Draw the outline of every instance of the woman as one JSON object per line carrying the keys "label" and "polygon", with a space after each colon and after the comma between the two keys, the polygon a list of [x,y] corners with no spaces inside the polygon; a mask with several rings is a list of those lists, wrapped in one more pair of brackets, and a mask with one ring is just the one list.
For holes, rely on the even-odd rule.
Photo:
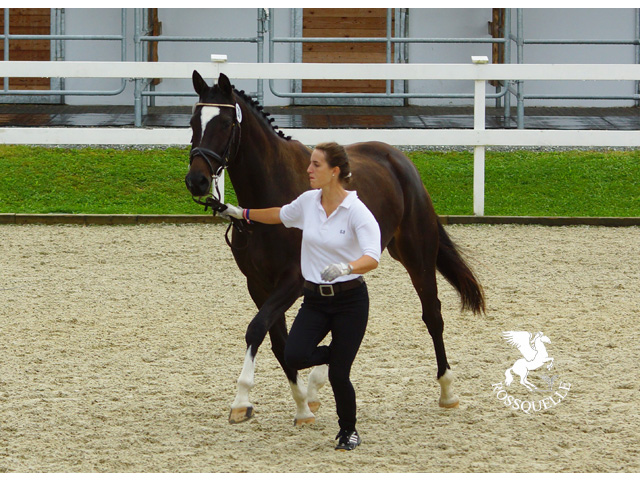
{"label": "woman", "polygon": [[[356,395],[349,378],[352,365],[365,333],[368,318],[369,302],[367,287],[361,275],[377,268],[381,252],[380,229],[373,215],[359,199],[355,191],[347,191],[344,185],[350,181],[351,174],[348,156],[343,146],[335,143],[322,143],[313,150],[307,171],[312,190],[303,193],[297,199],[281,208],[245,209],[230,205],[224,214],[251,222],[274,224],[282,223],[287,227],[294,227],[302,230],[301,268],[304,279],[304,300],[291,328],[285,349],[285,360],[288,365],[298,370],[318,365],[329,364],[329,379],[334,393],[340,428],[336,450],[354,450],[362,441],[356,429]],[[330,331],[332,339],[330,346],[317,346]]]}

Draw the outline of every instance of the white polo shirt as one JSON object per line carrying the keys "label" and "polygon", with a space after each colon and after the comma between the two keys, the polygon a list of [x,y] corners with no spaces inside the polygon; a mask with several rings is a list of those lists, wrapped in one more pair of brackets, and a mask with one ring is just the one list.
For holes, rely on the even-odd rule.
{"label": "white polo shirt", "polygon": [[[322,191],[318,189],[304,192],[297,199],[281,208],[280,218],[285,226],[298,228],[303,231],[301,255],[301,268],[304,279],[317,284],[328,284],[320,278],[322,270],[330,264],[343,262],[348,263],[367,255],[379,261],[381,253],[381,238],[379,226],[374,216],[358,197],[355,191],[348,191],[348,195],[334,212],[328,218],[321,202]],[[332,283],[342,282],[357,278],[358,273],[336,278]]]}

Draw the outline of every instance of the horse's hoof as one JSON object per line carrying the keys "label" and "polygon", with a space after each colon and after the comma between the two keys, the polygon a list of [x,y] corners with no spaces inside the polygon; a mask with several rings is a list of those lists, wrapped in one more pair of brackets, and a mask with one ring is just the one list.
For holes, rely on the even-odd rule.
{"label": "horse's hoof", "polygon": [[234,424],[241,423],[250,420],[253,416],[253,407],[244,407],[231,409],[231,412],[229,418],[229,423]]}
{"label": "horse's hoof", "polygon": [[321,404],[321,402],[317,401],[313,401],[315,402],[308,402],[308,406],[311,412],[315,414],[318,411]]}
{"label": "horse's hoof", "polygon": [[459,405],[459,401],[458,399],[454,399],[456,400],[446,402],[442,400],[439,401],[439,406],[443,408],[457,408]]}
{"label": "horse's hoof", "polygon": [[310,425],[315,423],[315,417],[309,417],[305,418],[299,419],[294,419],[294,426],[297,426]]}

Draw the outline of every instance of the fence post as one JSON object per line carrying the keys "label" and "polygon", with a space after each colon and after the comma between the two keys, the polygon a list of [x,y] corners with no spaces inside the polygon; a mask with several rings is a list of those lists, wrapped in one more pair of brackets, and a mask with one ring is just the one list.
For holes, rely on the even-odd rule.
{"label": "fence post", "polygon": [[[474,148],[474,171],[473,194],[474,214],[477,216],[484,216],[485,162],[485,145],[476,145]],[[486,80],[474,80],[474,132],[480,132],[485,130]],[[484,56],[472,56],[472,62],[477,65],[488,64],[488,57]],[[477,136],[479,139],[481,134]]]}

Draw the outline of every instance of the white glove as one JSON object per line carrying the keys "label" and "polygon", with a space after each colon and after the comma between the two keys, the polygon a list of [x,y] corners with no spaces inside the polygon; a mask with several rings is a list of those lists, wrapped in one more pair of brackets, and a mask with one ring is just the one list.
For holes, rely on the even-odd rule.
{"label": "white glove", "polygon": [[238,219],[243,219],[243,209],[239,207],[226,203],[226,209],[217,215],[224,218],[228,220],[232,217]]}
{"label": "white glove", "polygon": [[345,263],[337,263],[326,266],[321,274],[321,279],[327,282],[330,282],[339,277],[351,274],[353,270],[352,265]]}

